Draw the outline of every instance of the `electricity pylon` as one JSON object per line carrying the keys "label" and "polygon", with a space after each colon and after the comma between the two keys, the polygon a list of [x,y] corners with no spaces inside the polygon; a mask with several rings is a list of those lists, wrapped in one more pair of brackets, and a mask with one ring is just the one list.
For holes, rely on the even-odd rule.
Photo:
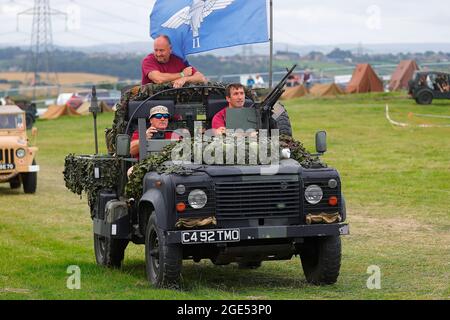
{"label": "electricity pylon", "polygon": [[[31,15],[33,16],[31,40],[29,53],[26,64],[26,75],[25,79],[26,83],[31,83],[33,87],[33,99],[36,99],[36,86],[39,85],[59,84],[58,76],[52,65],[53,47],[53,41],[51,17],[55,15],[64,15],[67,23],[67,14],[59,10],[51,9],[49,0],[35,0],[33,8],[28,9],[17,14],[17,19],[22,15]],[[30,80],[29,74],[32,72],[33,76]],[[54,75],[53,79],[50,78],[50,74]],[[40,72],[44,76],[40,77]]]}

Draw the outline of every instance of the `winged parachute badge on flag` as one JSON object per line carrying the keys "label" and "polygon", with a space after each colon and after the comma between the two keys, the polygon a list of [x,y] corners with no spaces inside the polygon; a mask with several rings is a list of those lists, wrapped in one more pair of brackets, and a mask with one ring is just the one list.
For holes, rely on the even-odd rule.
{"label": "winged parachute badge on flag", "polygon": [[245,44],[265,42],[269,41],[267,17],[267,0],[156,0],[150,18],[151,36],[155,39],[158,35],[165,34],[171,39],[173,52],[182,58],[189,54],[197,53],[215,49]]}
{"label": "winged parachute badge on flag", "polygon": [[161,27],[177,29],[183,24],[190,25],[192,31],[193,37],[193,48],[200,48],[200,42],[199,31],[202,23],[204,19],[210,15],[213,11],[226,8],[230,4],[235,0],[193,0],[192,6],[187,6],[180,10],[176,13],[168,20]]}

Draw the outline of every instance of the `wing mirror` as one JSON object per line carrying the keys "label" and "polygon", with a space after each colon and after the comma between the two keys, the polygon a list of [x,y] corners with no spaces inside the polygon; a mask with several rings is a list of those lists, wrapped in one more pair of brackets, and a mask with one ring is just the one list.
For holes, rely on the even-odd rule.
{"label": "wing mirror", "polygon": [[118,134],[116,138],[116,155],[119,156],[126,157],[130,155],[130,136],[126,134]]}
{"label": "wing mirror", "polygon": [[320,155],[324,154],[327,150],[326,131],[319,131],[316,133],[315,140],[316,148],[316,152]]}

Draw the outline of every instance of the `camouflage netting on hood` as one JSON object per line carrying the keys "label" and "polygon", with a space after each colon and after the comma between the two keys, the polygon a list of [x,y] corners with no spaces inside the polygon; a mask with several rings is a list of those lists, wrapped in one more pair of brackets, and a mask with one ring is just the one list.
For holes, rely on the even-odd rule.
{"label": "camouflage netting on hood", "polygon": [[[171,159],[173,149],[181,142],[176,142],[165,147],[160,153],[151,155],[146,159],[134,165],[132,173],[130,174],[128,182],[125,188],[126,197],[138,199],[142,196],[142,189],[144,176],[149,172],[154,172],[170,174],[188,175],[192,173],[192,170],[181,165],[173,165],[173,164],[166,166],[165,163]],[[317,157],[313,157],[304,147],[302,143],[287,135],[282,135],[280,138],[280,149],[289,148],[291,152],[291,159],[293,159],[300,163],[305,168],[322,168],[327,166]],[[224,145],[224,158],[226,151],[226,145]],[[246,158],[246,163],[248,163],[248,158]],[[194,161],[194,159],[189,160]]]}
{"label": "camouflage netting on hood", "polygon": [[303,168],[324,168],[328,166],[325,163],[321,161],[319,157],[313,156],[306,150],[301,142],[294,139],[293,137],[285,135],[280,135],[280,149],[289,148],[291,152],[291,156],[290,158],[295,160],[299,162]]}
{"label": "camouflage netting on hood", "polygon": [[69,154],[65,159],[65,167],[63,173],[66,187],[71,191],[81,196],[83,191],[87,193],[89,206],[90,204],[91,210],[96,201],[98,191],[102,189],[115,189],[119,178],[120,170],[119,162],[116,158],[99,155],[79,155]]}
{"label": "camouflage netting on hood", "polygon": [[[116,106],[115,119],[114,117],[112,128],[106,129],[105,134],[106,141],[108,152],[112,154],[115,152],[116,144],[116,136],[125,132],[128,121],[127,117],[128,111],[128,105],[130,101],[142,101],[163,90],[173,89],[172,83],[167,83],[165,84],[149,84],[141,86],[136,86],[128,90],[122,94],[120,102]],[[225,90],[228,84],[220,82],[209,82],[206,84],[187,84],[178,90],[160,94],[157,99],[167,98],[175,100],[180,103],[185,103],[193,101],[202,101],[202,93],[204,89],[195,86],[208,86],[219,87],[217,88],[208,88],[208,94],[224,96]],[[256,97],[250,89],[245,88],[245,95],[256,101]]]}
{"label": "camouflage netting on hood", "polygon": [[157,154],[151,155],[146,159],[133,166],[133,170],[128,178],[128,182],[125,188],[125,193],[127,197],[132,198],[139,199],[142,195],[142,189],[143,181],[145,174],[149,172],[168,173],[188,174],[191,173],[187,170],[177,166],[172,166],[168,167],[164,166],[164,162],[171,160],[172,151],[177,144],[178,143],[173,143],[163,148],[163,150]]}

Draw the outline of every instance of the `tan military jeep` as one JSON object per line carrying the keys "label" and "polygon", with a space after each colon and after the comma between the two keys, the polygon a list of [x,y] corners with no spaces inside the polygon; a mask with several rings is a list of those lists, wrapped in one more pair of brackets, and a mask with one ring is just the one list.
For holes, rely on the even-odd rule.
{"label": "tan military jeep", "polygon": [[[17,106],[13,105],[0,106],[0,183],[4,183],[9,182],[11,189],[19,188],[23,184],[24,193],[35,193],[37,184],[37,173],[40,167],[36,164],[35,157],[39,148],[34,146],[30,146],[26,129],[26,116],[24,111]],[[33,136],[36,135],[37,130],[33,128]]]}

